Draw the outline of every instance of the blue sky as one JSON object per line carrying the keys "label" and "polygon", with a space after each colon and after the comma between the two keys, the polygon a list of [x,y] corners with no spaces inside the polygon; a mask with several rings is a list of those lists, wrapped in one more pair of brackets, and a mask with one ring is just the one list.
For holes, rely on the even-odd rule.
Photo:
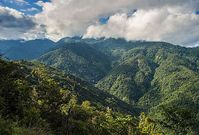
{"label": "blue sky", "polygon": [[99,22],[102,24],[106,24],[110,17],[111,16],[106,16],[108,17],[103,17],[99,18]]}
{"label": "blue sky", "polygon": [[[8,7],[14,9],[15,9],[19,11],[24,13],[25,14],[30,15],[34,15],[41,12],[42,11],[42,7],[37,4],[35,4],[39,1],[37,0],[1,0],[0,2],[0,6]],[[49,2],[49,0],[40,0],[44,2]]]}
{"label": "blue sky", "polygon": [[[14,9],[15,9],[27,15],[32,15],[32,16],[41,12],[42,12],[42,7],[37,4],[38,0],[1,0],[0,2],[0,6],[8,7]],[[106,17],[101,17],[99,18],[99,22],[102,24],[106,24],[109,19],[110,16],[104,16]],[[46,2],[50,2],[50,0],[41,0],[39,1]]]}

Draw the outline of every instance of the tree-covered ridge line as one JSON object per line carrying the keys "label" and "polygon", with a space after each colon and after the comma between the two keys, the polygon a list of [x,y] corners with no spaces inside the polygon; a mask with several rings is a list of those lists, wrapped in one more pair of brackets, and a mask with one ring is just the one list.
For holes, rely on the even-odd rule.
{"label": "tree-covered ridge line", "polygon": [[37,58],[48,51],[52,48],[55,47],[55,43],[53,41],[46,39],[36,39],[34,40],[27,40],[29,41],[21,40],[0,40],[0,53],[5,57],[8,59],[13,60],[31,60]]}
{"label": "tree-covered ridge line", "polygon": [[[199,111],[199,89],[199,52],[198,48],[185,48],[177,46],[170,45],[166,43],[149,43],[144,45],[136,46],[126,50],[121,53],[118,49],[110,48],[114,50],[112,54],[117,57],[116,65],[107,76],[98,82],[97,86],[125,101],[131,104],[137,104],[148,110],[150,116],[157,121],[163,121],[162,112],[162,108],[177,108],[175,109],[171,109],[175,112],[179,107],[179,110],[189,110],[188,112],[192,112],[195,120],[198,121]],[[172,114],[176,117],[186,117],[187,112],[182,112],[181,116],[177,116],[180,114]],[[186,128],[180,130],[187,130],[187,126]],[[189,121],[187,118],[187,122]]]}
{"label": "tree-covered ridge line", "polygon": [[68,73],[78,77],[91,83],[95,83],[100,80],[103,76],[105,76],[110,69],[110,63],[108,58],[107,60],[107,56],[87,44],[83,43],[75,43],[73,44],[62,45],[58,45],[50,51],[41,56],[38,60],[39,61],[47,65],[49,65],[55,68],[60,69]]}
{"label": "tree-covered ridge line", "polygon": [[[96,86],[105,91],[132,105],[140,107],[150,114],[150,116],[157,121],[161,121],[162,119],[161,113],[162,113],[161,108],[176,107],[182,110],[192,110],[197,117],[199,113],[198,107],[199,83],[199,52],[198,48],[186,48],[163,42],[127,42],[122,39],[100,39],[96,40],[88,39],[68,39],[65,41],[63,40],[58,47],[45,55],[45,60],[43,56],[38,60],[54,67],[49,61],[53,61],[61,67],[60,69],[67,72],[68,68],[63,63],[71,62],[66,60],[60,62],[61,57],[57,59],[55,54],[61,55],[65,53],[68,54],[67,51],[60,52],[59,49],[66,48],[71,46],[77,50],[83,43],[85,48],[89,48],[92,47],[96,51],[102,53],[103,55],[108,61],[111,67],[105,75],[97,82]],[[87,71],[96,72],[91,70],[90,70],[89,65],[85,68]],[[74,52],[76,56],[80,57],[82,56]],[[76,71],[72,69],[72,72],[76,73]],[[90,63],[94,62],[91,58]],[[81,52],[85,55],[87,53]],[[77,63],[81,63],[81,59],[80,61]]]}
{"label": "tree-covered ridge line", "polygon": [[[118,134],[130,135],[151,134],[160,135],[164,134],[169,135],[175,134],[190,135],[195,135],[199,134],[199,109],[199,90],[199,69],[199,52],[198,48],[185,48],[162,42],[127,42],[121,39],[102,39],[97,40],[91,39],[83,39],[73,40],[72,41],[62,42],[40,57],[38,60],[45,63],[51,67],[46,66],[37,62],[15,61],[11,62],[0,60],[0,106],[1,104],[0,117],[0,133],[7,134],[40,134],[86,134],[109,134],[113,135]],[[97,88],[87,82],[96,84]]]}
{"label": "tree-covered ridge line", "polygon": [[[0,85],[1,117],[1,121],[2,127],[0,131],[1,134],[23,134],[23,132],[29,134],[72,134],[70,133],[76,134],[80,132],[86,132],[83,134],[87,134],[87,133],[98,129],[93,129],[92,123],[94,123],[89,120],[93,117],[98,121],[98,115],[101,120],[104,116],[106,112],[106,107],[102,107],[104,101],[99,98],[97,99],[94,92],[93,98],[95,98],[95,101],[84,101],[82,100],[88,97],[80,97],[75,93],[75,89],[88,90],[84,87],[92,87],[90,86],[83,86],[87,84],[81,84],[83,85],[82,89],[79,85],[80,81],[75,82],[74,77],[67,76],[68,82],[61,85],[72,85],[69,83],[73,82],[74,85],[69,87],[73,87],[73,90],[69,90],[64,86],[61,87],[56,81],[56,79],[60,80],[56,74],[62,76],[62,72],[56,72],[55,70],[47,71],[45,70],[50,70],[41,65],[37,65],[37,67],[33,67],[33,64],[25,62],[7,62],[0,60],[0,76],[1,74]],[[128,116],[118,113],[118,116],[124,117],[124,121],[128,120]],[[90,104],[95,102],[95,107],[91,107]],[[99,130],[105,130],[102,126],[98,127],[97,125],[95,126],[102,129]],[[114,99],[108,99],[111,101],[114,103]],[[106,133],[107,132],[112,132],[107,129]],[[100,96],[108,96],[105,94]],[[69,125],[74,125],[70,128]],[[69,114],[72,115],[69,118]],[[109,105],[111,106],[111,102]]]}
{"label": "tree-covered ridge line", "polygon": [[[67,89],[64,85],[70,85],[70,81],[74,83],[81,83],[83,88],[87,86],[86,85],[76,78],[75,82],[73,76],[66,76],[67,80],[62,80],[65,75],[61,72],[56,71],[56,70],[37,63],[21,62],[7,62],[0,59],[0,107],[0,134],[9,135],[39,135],[37,134],[46,135],[79,135],[77,134],[86,135],[92,135],[97,134],[102,135],[106,134],[109,135],[145,135],[149,134],[162,135],[166,133],[185,133],[192,129],[195,133],[195,128],[197,121],[193,121],[195,116],[193,112],[185,109],[168,108],[164,109],[162,116],[164,116],[164,121],[152,120],[143,113],[138,117],[133,116],[123,112],[123,113],[105,106],[104,107],[101,99],[97,102],[102,105],[99,106],[92,101],[84,100],[79,100],[79,95],[75,93],[75,91]],[[191,128],[181,129],[185,127],[189,126]],[[71,87],[75,90],[74,85],[67,88]],[[172,114],[175,110],[177,113]],[[177,115],[179,119],[174,117]],[[120,106],[122,110],[122,105]]]}
{"label": "tree-covered ridge line", "polygon": [[[165,73],[169,73],[173,70],[177,68],[183,72],[187,72],[187,79],[190,73],[197,74],[199,61],[198,60],[198,48],[186,48],[178,46],[163,42],[144,42],[138,41],[134,42],[132,41],[128,42],[123,39],[91,39],[71,38],[67,38],[59,41],[57,47],[53,49],[39,58],[38,60],[48,65],[62,70],[66,72],[66,73],[70,73],[92,83],[97,83],[97,87],[110,93],[116,96],[125,102],[130,103],[136,105],[141,100],[146,97],[145,94],[155,91],[152,89],[160,89],[160,87],[156,86],[154,81],[161,81],[162,77]],[[175,79],[176,75],[171,78]],[[195,76],[196,80],[199,76]],[[168,81],[169,76],[165,81]],[[155,101],[159,102],[159,99]],[[94,79],[96,81],[91,81]],[[183,81],[182,79],[179,81]]]}

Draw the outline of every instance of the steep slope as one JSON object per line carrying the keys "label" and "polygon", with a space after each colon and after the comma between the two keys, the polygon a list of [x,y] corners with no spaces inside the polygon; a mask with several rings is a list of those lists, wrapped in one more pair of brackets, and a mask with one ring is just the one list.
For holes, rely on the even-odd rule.
{"label": "steep slope", "polygon": [[[70,91],[76,95],[78,95],[78,100],[81,101],[88,100],[92,102],[93,104],[101,106],[114,108],[120,110],[120,109],[124,111],[125,112],[129,112],[133,111],[131,107],[127,104],[121,101],[113,96],[94,87],[88,83],[79,79],[79,78],[73,76],[54,69],[38,63],[33,63],[22,61],[12,63],[9,63],[1,61],[1,67],[7,67],[2,65],[5,64],[11,65],[13,71],[9,71],[9,74],[15,73],[20,74],[20,79],[23,78],[22,82],[23,81],[28,81],[30,87],[35,87],[33,86],[38,85],[44,81],[51,81],[57,84],[58,87],[65,89]],[[7,74],[5,73],[7,72],[4,73],[5,68],[4,70],[1,70],[1,75]],[[17,80],[17,79],[18,78],[14,79]],[[120,107],[121,104],[121,109]]]}
{"label": "steep slope", "polygon": [[198,48],[185,48],[165,43],[148,43],[148,46],[141,46],[133,48],[123,53],[118,61],[119,65],[113,68],[111,72],[103,79],[98,82],[97,87],[105,90],[123,100],[129,103],[137,104],[148,110],[150,115],[155,119],[162,119],[162,108],[167,108],[171,107],[177,109],[186,109],[198,115],[199,113],[198,105],[199,97],[199,53]]}
{"label": "steep slope", "polygon": [[34,40],[27,41],[19,40],[9,40],[11,41],[4,40],[0,41],[0,51],[3,55],[5,57],[12,60],[31,60],[37,58],[50,49],[54,47],[55,43],[50,40],[46,39],[38,39]]}
{"label": "steep slope", "polygon": [[159,106],[163,104],[166,105],[173,105],[189,107],[198,111],[198,103],[199,97],[198,99],[199,91],[198,92],[199,84],[199,61],[198,52],[194,54],[195,50],[191,49],[180,48],[178,51],[170,53],[169,50],[161,51],[161,53],[156,54],[154,60],[158,65],[155,72],[154,77],[151,83],[151,90],[142,97],[139,102],[140,104],[151,107],[155,106]]}
{"label": "steep slope", "polygon": [[[111,67],[104,75],[103,79],[97,80],[96,86],[101,89],[115,96],[129,104],[138,106],[145,110],[152,118],[163,126],[169,128],[173,124],[179,128],[169,129],[164,133],[173,134],[169,131],[186,133],[198,130],[193,128],[198,124],[190,127],[192,120],[195,124],[199,119],[198,117],[199,113],[198,105],[199,98],[199,52],[198,48],[185,48],[162,42],[128,42],[122,39],[86,39],[72,38],[74,39],[67,38],[59,42],[65,42],[65,44],[75,44],[73,49],[81,50],[77,45],[84,45],[100,52],[104,59],[108,59]],[[71,54],[67,52],[68,55],[62,56],[58,59],[64,59],[63,63],[67,61],[66,57],[70,58]],[[63,48],[60,44],[57,48],[60,52],[59,48]],[[86,51],[82,51],[83,55],[87,55]],[[90,55],[95,55],[94,52],[90,51]],[[80,60],[75,59],[73,64],[74,64]],[[93,62],[93,59],[88,59],[88,62]],[[63,68],[68,66],[70,64],[65,64]],[[77,70],[75,70],[73,74],[76,74]],[[91,68],[88,64],[87,69]],[[182,125],[178,124],[184,121]],[[51,53],[48,57],[52,57]],[[79,71],[82,73],[88,73]],[[183,126],[186,125],[186,128]],[[69,69],[69,71],[73,69]]]}
{"label": "steep slope", "polygon": [[[98,82],[97,86],[108,91],[113,94],[121,98],[127,99],[128,102],[132,102],[136,101],[154,86],[151,86],[155,80],[161,82],[162,77],[164,77],[164,74],[168,74],[177,73],[177,72],[164,69],[170,65],[172,69],[173,67],[180,68],[186,68],[193,72],[186,75],[188,76],[193,73],[193,75],[198,73],[198,52],[193,49],[189,49],[175,46],[165,43],[147,43],[149,45],[136,47],[128,50],[124,53],[123,52],[117,62],[119,65],[114,67],[110,73],[103,79]],[[138,95],[133,98],[130,97],[133,96],[133,92]],[[167,70],[161,72],[158,74],[158,70]],[[176,76],[172,79],[178,79]],[[181,63],[183,64],[181,67]],[[158,76],[159,78],[155,77]],[[183,73],[184,69],[182,72]]]}
{"label": "steep slope", "polygon": [[123,39],[111,39],[113,38],[107,39],[102,38],[100,39],[82,39],[79,37],[73,37],[71,38],[67,37],[69,38],[64,38],[59,41],[56,43],[56,47],[39,58],[37,59],[38,61],[53,67],[63,70],[67,73],[69,73],[79,77],[93,84],[97,83],[98,81],[107,75],[107,74],[111,69],[113,67],[118,64],[116,61],[120,59],[121,55],[131,48],[145,44],[142,42],[128,42]]}
{"label": "steep slope", "polygon": [[132,107],[119,100],[113,96],[95,88],[87,83],[82,81],[79,79],[70,75],[65,74],[56,70],[37,63],[21,62],[8,62],[0,60],[0,134],[6,134],[10,135],[14,134],[19,135],[23,134],[30,135],[57,135],[74,134],[72,135],[87,134],[95,134],[96,132],[100,135],[106,134],[110,135],[115,133],[128,134],[129,126],[137,132],[140,132],[136,126],[137,120],[129,115],[118,113],[120,112],[113,112],[112,109],[115,111],[122,111],[128,113],[133,113]]}
{"label": "steep slope", "polygon": [[[169,65],[173,68],[179,68],[181,74],[188,72],[184,78],[189,78],[189,76],[195,76],[196,80],[199,77],[194,75],[198,73],[198,48],[190,49],[172,45],[172,44],[161,42],[128,42],[122,39],[83,39],[76,37],[74,38],[66,38],[59,41],[59,44],[56,49],[42,56],[39,60],[44,63],[63,70],[86,80],[92,83],[96,83],[97,87],[114,95],[125,102],[136,105],[138,104],[148,109],[161,103],[162,97],[158,97],[158,93],[164,92],[160,90],[163,84],[170,80],[164,75],[166,74],[178,74],[178,72],[163,69]],[[179,79],[177,75],[174,75],[170,81],[177,80]],[[157,85],[157,83],[163,82],[160,80],[165,78],[167,78],[163,83]],[[188,85],[182,78],[179,82]],[[195,84],[194,80],[189,80],[191,85]],[[163,89],[173,89],[170,85]],[[170,96],[171,92],[163,96]],[[174,93],[181,90],[175,89]],[[195,93],[191,93],[191,96],[194,97]],[[92,63],[101,63],[97,65]],[[53,57],[58,55],[58,58]],[[172,86],[174,87],[178,84]]]}
{"label": "steep slope", "polygon": [[111,70],[107,76],[101,80],[100,80],[96,86],[104,90],[105,90],[130,104],[135,104],[150,88],[151,83],[156,65],[154,62],[142,56],[136,56],[136,57],[126,60],[125,60],[117,66]]}
{"label": "steep slope", "polygon": [[[101,91],[74,77],[37,63],[21,62],[8,62],[0,60],[0,134],[5,135],[47,135],[96,135],[114,135],[145,134],[147,135],[159,133],[164,133],[158,122],[156,122],[149,118],[143,113],[141,114],[140,119],[130,115],[126,115],[125,113],[116,112],[116,107],[120,104],[123,111],[126,111],[132,108],[114,97]],[[108,107],[107,106],[113,107],[113,110]]]}
{"label": "steep slope", "polygon": [[[22,78],[26,78],[28,89],[37,88],[41,95],[45,95],[46,102],[57,106],[57,99],[62,99],[63,97],[57,96],[57,93],[42,91],[46,89],[55,89],[63,93],[62,89],[66,90],[73,95],[77,95],[78,104],[85,100],[90,100],[91,104],[98,108],[110,107],[114,110],[122,110],[126,112],[135,112],[130,109],[133,108],[126,103],[137,106],[147,112],[153,120],[147,117],[142,113],[138,123],[133,123],[142,133],[151,134],[187,134],[196,135],[199,133],[198,129],[199,113],[198,105],[199,97],[199,48],[185,48],[162,42],[128,42],[122,39],[93,39],[67,38],[60,41],[60,44],[42,56],[39,60],[51,66],[80,77],[89,82],[96,83],[97,88],[104,89],[102,91],[75,77],[58,72],[54,69],[42,65],[23,62],[10,64],[17,64],[19,68],[14,67],[10,69],[19,69]],[[92,120],[88,117],[91,121],[101,132],[102,126],[98,127],[96,123],[100,125],[103,124],[99,122],[109,121],[104,126],[109,128],[108,132],[102,134],[113,134],[119,132],[114,130],[119,124],[113,127],[109,125],[115,125],[113,120],[121,120],[120,118],[113,117],[106,113],[97,110],[93,116],[92,114]],[[5,86],[4,89],[13,87],[9,77],[16,77],[17,71],[11,70],[7,76],[9,79],[5,82],[1,82],[0,84],[10,84]],[[83,121],[76,121],[81,132],[84,129],[95,129],[94,127],[80,125]],[[8,104],[15,102],[11,100],[4,102],[4,97],[0,102]],[[86,118],[78,113],[72,118]],[[6,67],[0,72],[6,74],[6,70],[11,68]],[[43,104],[43,100],[38,100],[37,104]],[[105,114],[105,119],[102,118],[100,114]],[[20,84],[26,84],[17,81],[17,86]],[[139,131],[132,134],[141,134]],[[126,102],[124,103],[116,98],[118,98]],[[20,86],[20,91],[25,88]],[[4,96],[9,98],[9,94]],[[96,117],[100,115],[100,120]],[[6,80],[3,76],[2,81]],[[10,109],[14,107],[9,105]],[[7,64],[3,63],[2,66]],[[56,101],[55,103],[50,101]],[[111,120],[113,123],[109,123]],[[127,123],[131,123],[129,120]],[[122,126],[120,130],[124,128]]]}
{"label": "steep slope", "polygon": [[74,75],[89,82],[94,83],[95,83],[107,74],[107,73],[110,69],[110,62],[106,55],[84,43],[69,43],[67,44],[57,45],[57,47],[49,52],[40,57],[38,60],[39,61],[52,67],[60,69],[66,72]]}
{"label": "steep slope", "polygon": [[[199,89],[199,52],[198,48],[185,48],[173,45],[166,43],[151,42],[144,45],[137,46],[130,49],[125,52],[119,53],[115,63],[119,64],[113,68],[106,77],[99,81],[96,86],[114,95],[122,100],[127,102],[131,104],[136,104],[141,107],[146,109],[151,117],[156,121],[160,121],[165,124],[163,125],[169,127],[169,124],[177,122],[180,118],[183,123],[180,129],[175,128],[182,131],[186,130],[183,134],[189,132],[194,128],[187,128],[191,123],[199,120],[198,115],[199,117]],[[179,134],[178,131],[175,131],[176,134]],[[177,127],[181,124],[176,124]],[[169,117],[171,118],[165,118],[165,116]],[[172,133],[167,132],[168,135]],[[190,133],[193,134],[198,134],[196,133]],[[197,127],[197,123],[195,126]]]}

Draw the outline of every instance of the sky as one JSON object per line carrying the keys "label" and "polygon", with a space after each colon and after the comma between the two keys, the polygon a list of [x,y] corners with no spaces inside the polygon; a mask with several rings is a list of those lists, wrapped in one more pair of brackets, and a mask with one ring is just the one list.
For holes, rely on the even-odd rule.
{"label": "sky", "polygon": [[103,37],[108,38],[112,37],[115,38],[124,38],[129,41],[130,40],[162,41],[184,46],[199,46],[199,0],[0,0],[0,39],[23,39],[28,40],[40,38],[47,38],[56,41],[64,37],[81,36],[84,38],[98,38]]}

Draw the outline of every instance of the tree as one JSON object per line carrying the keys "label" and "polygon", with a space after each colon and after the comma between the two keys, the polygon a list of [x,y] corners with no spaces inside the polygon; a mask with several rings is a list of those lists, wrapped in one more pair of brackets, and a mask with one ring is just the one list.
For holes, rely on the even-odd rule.
{"label": "tree", "polygon": [[[196,125],[197,126],[196,114],[191,110],[187,108],[181,107],[162,107],[162,120],[159,121],[160,124],[164,127],[168,129],[173,131],[175,135],[183,135],[189,133],[189,132],[192,128],[193,132],[196,127],[197,129]],[[197,132],[196,129],[195,131]]]}

